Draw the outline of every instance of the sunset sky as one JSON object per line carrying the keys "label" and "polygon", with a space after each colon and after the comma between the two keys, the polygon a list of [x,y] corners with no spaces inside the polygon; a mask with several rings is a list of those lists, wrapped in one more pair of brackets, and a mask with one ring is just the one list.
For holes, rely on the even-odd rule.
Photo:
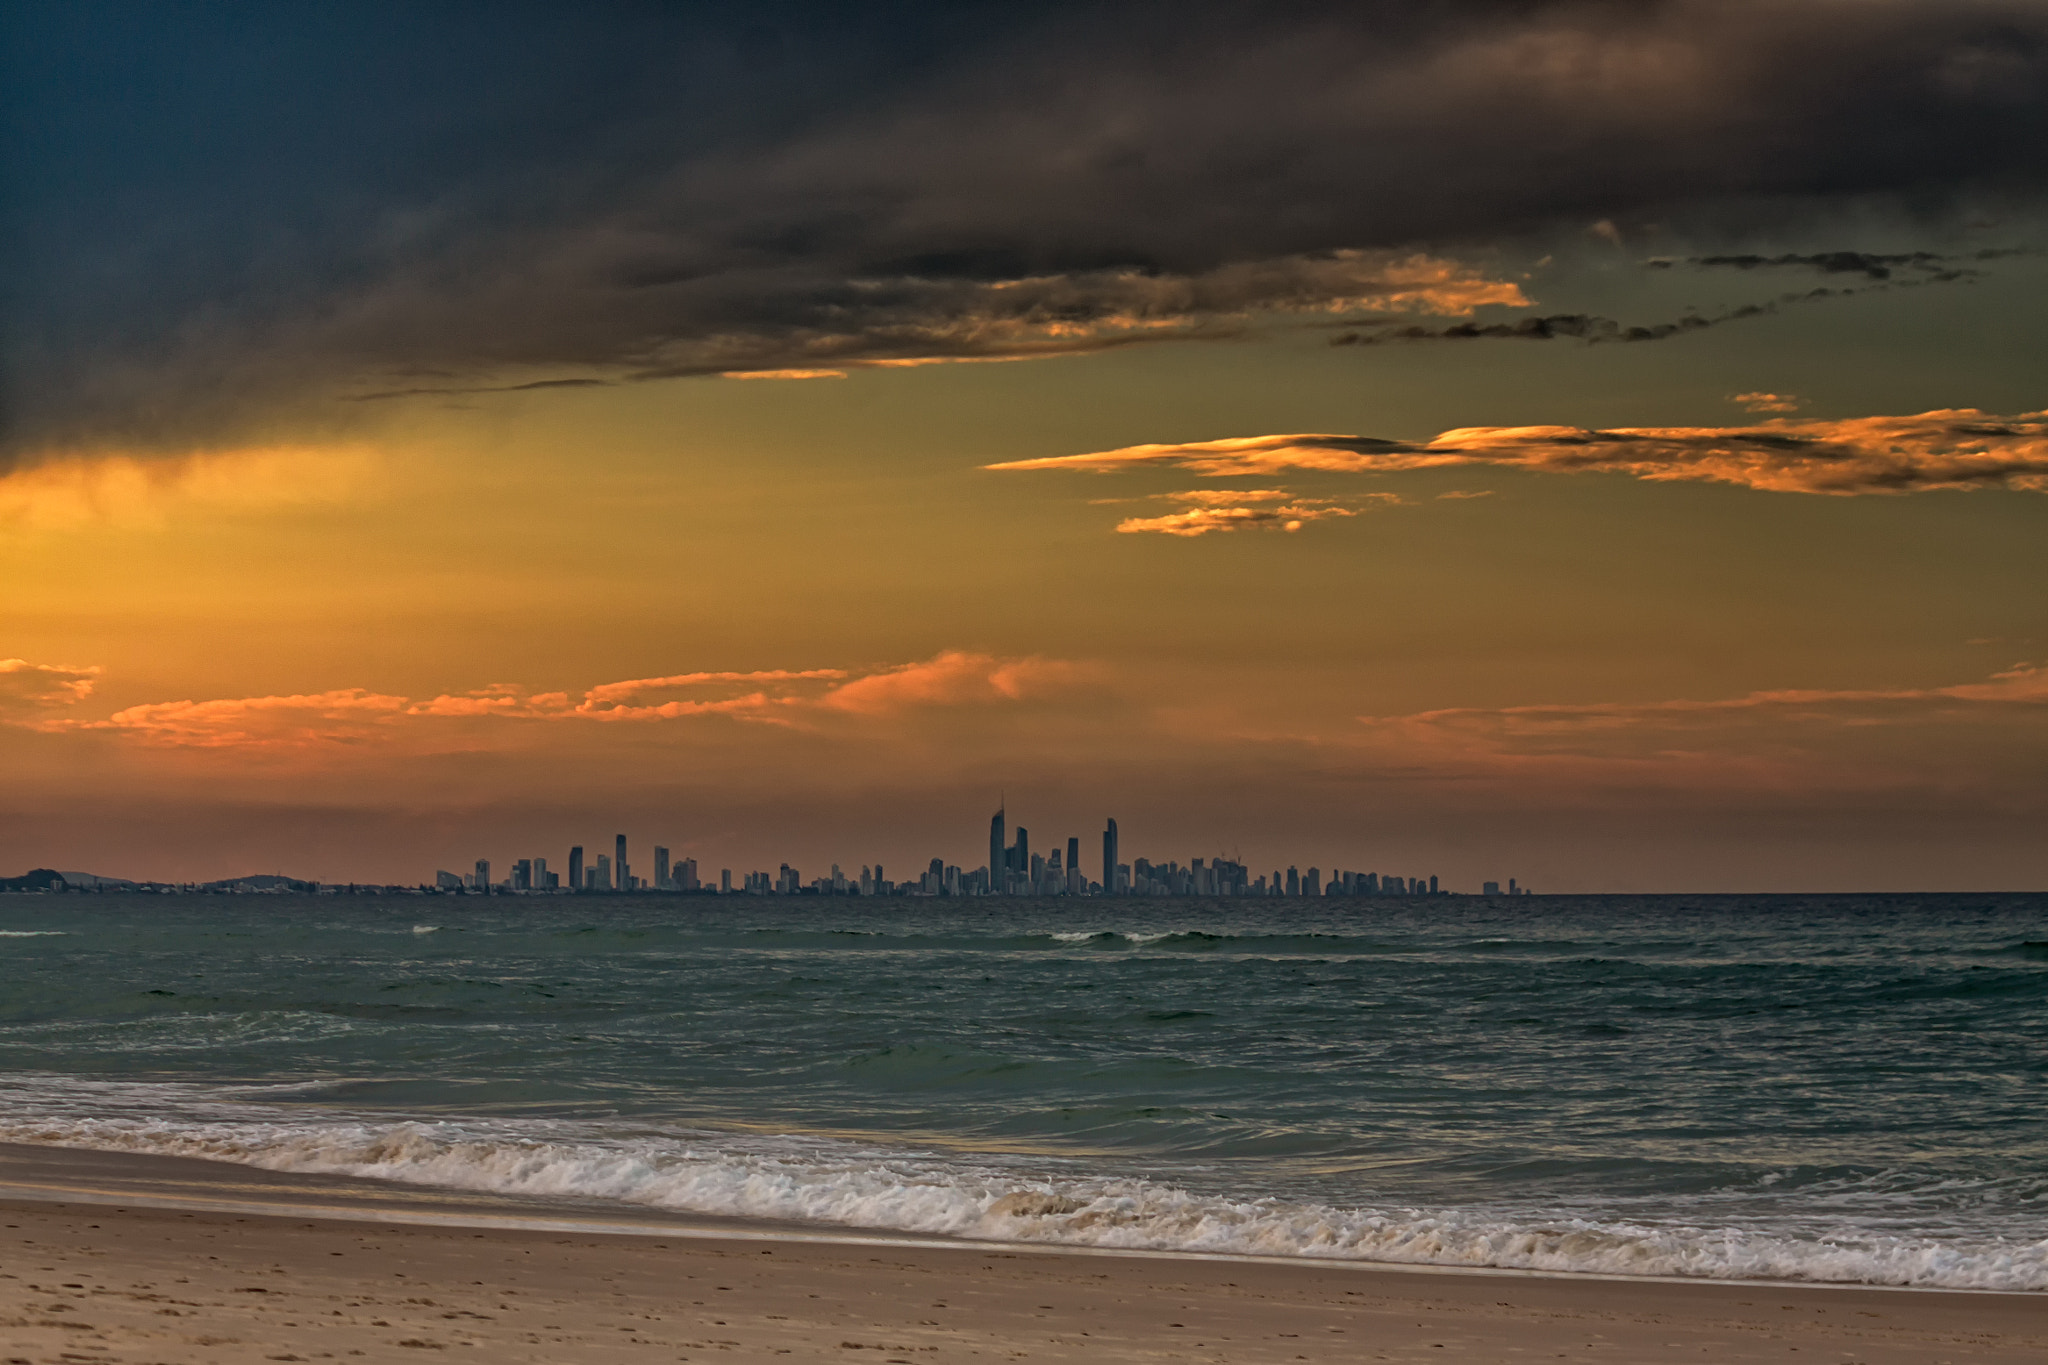
{"label": "sunset sky", "polygon": [[1258,871],[1315,864],[1561,891],[2042,888],[2048,868],[2048,5],[1981,0],[1243,5],[6,4],[0,15],[0,876],[39,866],[178,880],[266,872],[393,882],[629,837],[717,868],[979,865],[997,800],[1045,846],[1119,818],[1126,858],[1240,855]]}

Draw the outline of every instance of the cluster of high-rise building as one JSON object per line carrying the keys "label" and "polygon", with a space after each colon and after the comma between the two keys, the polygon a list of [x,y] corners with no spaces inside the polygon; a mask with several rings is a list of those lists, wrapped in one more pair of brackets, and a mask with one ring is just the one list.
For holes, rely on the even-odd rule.
{"label": "cluster of high-rise building", "polygon": [[[544,857],[517,860],[504,880],[493,881],[490,861],[478,860],[473,873],[436,872],[436,887],[441,891],[517,894],[646,892],[767,895],[976,896],[1416,896],[1444,894],[1436,877],[1337,869],[1326,875],[1317,867],[1254,874],[1247,863],[1224,857],[1155,863],[1141,857],[1122,863],[1117,821],[1107,820],[1095,876],[1084,865],[1078,835],[1036,853],[1026,827],[1007,828],[1007,811],[999,809],[990,820],[987,864],[969,870],[937,858],[911,880],[891,881],[878,862],[851,876],[834,863],[829,875],[805,880],[799,870],[784,862],[776,872],[744,871],[736,884],[732,870],[722,868],[715,884],[701,881],[695,858],[672,859],[668,847],[654,848],[652,877],[642,878],[629,865],[626,835],[616,835],[613,852],[587,862],[582,845],[570,848],[565,872],[552,871]],[[1511,879],[1508,894],[1529,894]],[[1499,894],[1497,883],[1488,882],[1485,895]]]}

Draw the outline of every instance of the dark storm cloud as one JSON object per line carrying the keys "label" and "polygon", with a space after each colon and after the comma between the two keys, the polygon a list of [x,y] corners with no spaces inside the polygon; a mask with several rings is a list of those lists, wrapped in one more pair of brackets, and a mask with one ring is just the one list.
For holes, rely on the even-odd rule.
{"label": "dark storm cloud", "polygon": [[1653,269],[1669,269],[1679,266],[1749,270],[1768,268],[1804,268],[1827,274],[1859,274],[1878,281],[1892,280],[1895,269],[1919,272],[1921,278],[1942,282],[1974,276],[1978,272],[1963,263],[1991,261],[2023,253],[2012,248],[1982,250],[1959,256],[1923,251],[1890,254],[1849,251],[1806,253],[1710,255],[1680,259],[1658,257],[1644,263]]}
{"label": "dark storm cloud", "polygon": [[1461,314],[1486,296],[1484,272],[1444,264],[1565,223],[1787,222],[1835,206],[1887,198],[1928,219],[1985,199],[2032,206],[2048,163],[2048,11],[2008,0],[1670,0],[1666,2],[801,6],[435,5],[9,7],[1,19],[9,279],[0,331],[0,435],[12,457],[68,447],[190,445],[341,417],[335,397],[945,358],[999,358],[1239,332],[1264,316],[1364,307]]}

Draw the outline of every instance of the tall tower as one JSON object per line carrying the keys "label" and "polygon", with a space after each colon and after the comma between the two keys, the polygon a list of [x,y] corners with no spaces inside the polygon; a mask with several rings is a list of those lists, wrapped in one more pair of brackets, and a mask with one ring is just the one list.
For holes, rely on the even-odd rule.
{"label": "tall tower", "polygon": [[989,841],[989,893],[1002,895],[1006,889],[1005,871],[1007,846],[1006,842],[1005,811],[1001,806],[991,819]]}
{"label": "tall tower", "polygon": [[1119,889],[1117,883],[1117,873],[1119,854],[1118,827],[1116,819],[1109,818],[1102,837],[1103,857],[1103,867],[1101,883],[1105,895],[1115,895]]}
{"label": "tall tower", "polygon": [[628,890],[630,886],[627,859],[627,837],[622,833],[615,837],[615,855],[613,861],[614,890],[622,891]]}
{"label": "tall tower", "polygon": [[569,852],[568,871],[568,884],[572,891],[581,892],[584,888],[584,851],[582,846],[573,846]]}
{"label": "tall tower", "polygon": [[1080,848],[1080,841],[1078,836],[1070,836],[1067,844],[1065,864],[1066,871],[1070,874],[1079,868],[1080,862],[1079,854]]}

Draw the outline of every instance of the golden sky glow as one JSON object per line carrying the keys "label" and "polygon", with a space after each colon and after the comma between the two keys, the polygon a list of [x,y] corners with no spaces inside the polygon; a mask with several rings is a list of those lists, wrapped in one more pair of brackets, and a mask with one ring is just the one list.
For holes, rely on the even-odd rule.
{"label": "golden sky glow", "polygon": [[[2048,395],[2039,372],[2048,281],[2031,200],[1909,215],[1878,185],[1854,202],[1751,172],[1764,153],[1702,112],[1708,72],[1764,64],[1772,34],[1724,32],[1706,12],[1651,38],[1545,26],[1444,39],[1399,79],[1474,91],[1498,68],[1528,83],[1529,113],[1638,149],[1571,192],[1516,178],[1527,155],[1502,123],[1403,110],[1360,73],[1354,102],[1298,108],[1217,54],[1210,97],[1239,112],[1228,129],[1166,89],[1127,87],[1122,113],[1095,66],[1046,58],[1091,93],[1064,111],[969,81],[876,94],[858,117],[822,108],[770,150],[662,153],[607,188],[549,170],[565,201],[507,228],[449,195],[349,229],[347,268],[223,266],[189,243],[158,298],[106,238],[49,233],[49,268],[129,280],[130,293],[51,295],[0,362],[14,400],[0,496],[0,875],[46,865],[145,878],[282,869],[332,880],[402,880],[632,835],[719,867],[968,864],[997,795],[1038,835],[1091,838],[1110,814],[1141,855],[1436,871],[1460,889],[1509,875],[1554,890],[2039,886],[2048,795]],[[1667,141],[1749,217],[1671,191],[1637,141],[1644,100]],[[1348,146],[1373,194],[1315,169]],[[290,224],[259,217],[248,230],[290,258]],[[1266,127],[1303,160],[1245,152]],[[1431,158],[1386,161],[1394,126]]]}

